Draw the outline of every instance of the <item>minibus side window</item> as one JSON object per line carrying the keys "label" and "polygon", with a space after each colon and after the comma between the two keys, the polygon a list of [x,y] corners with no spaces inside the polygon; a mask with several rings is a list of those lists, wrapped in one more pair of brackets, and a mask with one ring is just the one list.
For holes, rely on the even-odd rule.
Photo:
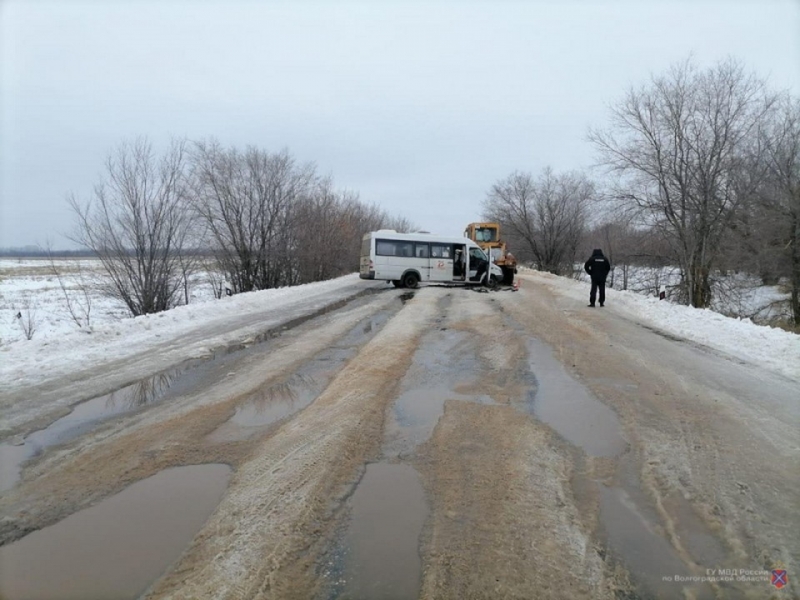
{"label": "minibus side window", "polygon": [[396,250],[394,242],[390,241],[382,240],[376,240],[376,254],[382,256],[396,256]]}
{"label": "minibus side window", "polygon": [[409,242],[401,242],[386,240],[376,240],[376,254],[380,256],[413,257],[413,243]]}
{"label": "minibus side window", "polygon": [[450,259],[452,255],[450,245],[436,244],[431,244],[431,256],[434,258]]}

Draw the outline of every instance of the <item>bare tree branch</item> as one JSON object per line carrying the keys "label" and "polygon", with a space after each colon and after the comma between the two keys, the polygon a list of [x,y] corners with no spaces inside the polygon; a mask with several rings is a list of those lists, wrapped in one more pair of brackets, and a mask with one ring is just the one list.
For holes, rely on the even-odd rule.
{"label": "bare tree branch", "polygon": [[669,243],[675,260],[681,267],[683,300],[698,307],[708,306],[711,300],[710,272],[719,256],[720,243],[741,205],[752,197],[757,179],[742,176],[751,139],[775,100],[767,91],[764,82],[746,73],[740,65],[730,59],[702,72],[688,60],[673,67],[666,75],[654,78],[648,87],[631,91],[612,111],[612,125],[610,131],[592,131],[589,137],[598,149],[607,168],[617,177],[616,188],[620,198],[635,207],[648,225],[659,230]]}
{"label": "bare tree branch", "polygon": [[93,198],[82,205],[74,195],[67,198],[77,219],[77,232],[71,239],[96,252],[109,276],[108,293],[122,301],[133,316],[167,310],[175,305],[182,280],[180,262],[191,226],[191,215],[186,202],[185,161],[185,141],[175,141],[161,158],[156,157],[149,142],[142,137],[131,143],[123,143],[114,154],[109,156],[106,165],[107,179],[96,186]]}
{"label": "bare tree branch", "polygon": [[501,223],[509,238],[522,246],[514,248],[518,259],[536,263],[540,269],[558,274],[571,273],[588,219],[588,204],[595,194],[594,184],[582,173],[566,173],[557,175],[547,167],[536,181],[529,173],[515,172],[493,185],[484,202],[484,218]]}

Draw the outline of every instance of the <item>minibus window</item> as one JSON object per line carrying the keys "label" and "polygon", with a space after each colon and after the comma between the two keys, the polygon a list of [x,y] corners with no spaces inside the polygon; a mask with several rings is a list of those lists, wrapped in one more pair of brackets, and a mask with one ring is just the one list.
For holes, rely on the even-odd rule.
{"label": "minibus window", "polygon": [[414,257],[413,243],[409,242],[403,242],[384,240],[376,240],[376,254],[380,256],[410,257]]}
{"label": "minibus window", "polygon": [[394,242],[390,241],[378,240],[376,243],[376,254],[383,256],[396,256],[396,247]]}
{"label": "minibus window", "polygon": [[435,244],[431,244],[431,256],[434,258],[438,258],[451,259],[451,245]]}

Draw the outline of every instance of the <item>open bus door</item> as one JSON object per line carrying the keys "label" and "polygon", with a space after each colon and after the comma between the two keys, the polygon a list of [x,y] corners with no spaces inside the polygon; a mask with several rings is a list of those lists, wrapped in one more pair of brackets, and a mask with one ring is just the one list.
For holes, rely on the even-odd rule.
{"label": "open bus door", "polygon": [[464,281],[464,275],[456,275],[460,268],[463,272],[463,263],[459,264],[460,258],[464,256],[465,246],[457,244],[431,243],[430,274],[430,281],[443,282]]}

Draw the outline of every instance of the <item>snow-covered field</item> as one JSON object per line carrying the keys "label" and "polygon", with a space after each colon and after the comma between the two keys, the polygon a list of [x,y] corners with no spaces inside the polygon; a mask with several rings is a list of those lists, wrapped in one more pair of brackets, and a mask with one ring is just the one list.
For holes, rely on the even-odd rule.
{"label": "snow-covered field", "polygon": [[[0,260],[0,378],[5,382],[24,380],[26,384],[47,377],[48,370],[66,371],[73,365],[87,365],[100,356],[104,359],[118,359],[144,351],[171,338],[176,338],[198,329],[199,323],[209,323],[229,315],[244,315],[261,311],[267,306],[277,312],[310,297],[334,294],[360,281],[355,274],[329,281],[215,299],[212,288],[202,274],[195,278],[189,304],[164,313],[128,318],[121,303],[101,295],[90,285],[90,327],[79,327],[70,315],[64,293],[46,260]],[[697,310],[627,291],[609,290],[609,307],[645,324],[755,363],[794,379],[800,380],[800,336],[775,328],[755,324],[748,319],[731,318],[708,310]],[[535,272],[535,277],[558,293],[585,304],[588,294],[586,283]],[[76,261],[59,262],[65,273],[64,280],[74,303],[72,311],[80,317],[85,303]],[[83,260],[80,265],[83,281],[91,283],[99,276],[99,263]],[[26,322],[35,326],[28,340],[23,326]]]}
{"label": "snow-covered field", "polygon": [[[31,340],[53,339],[80,330],[88,331],[97,326],[102,326],[129,318],[130,314],[122,302],[101,293],[98,285],[103,274],[101,262],[91,259],[73,259],[55,260],[54,265],[61,276],[61,284],[48,259],[0,259],[0,346],[28,338],[25,329],[31,329]],[[205,302],[214,299],[213,289],[205,273],[200,273],[193,277],[193,284],[190,290],[190,303]],[[78,326],[72,314],[81,321],[82,326]],[[67,295],[72,309],[68,306]]]}

